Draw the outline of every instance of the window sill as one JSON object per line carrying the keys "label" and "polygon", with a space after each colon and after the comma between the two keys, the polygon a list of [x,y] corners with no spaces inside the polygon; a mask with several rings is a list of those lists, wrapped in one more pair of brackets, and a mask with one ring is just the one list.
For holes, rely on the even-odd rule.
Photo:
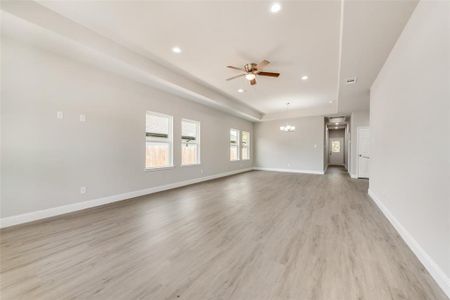
{"label": "window sill", "polygon": [[166,167],[161,167],[149,168],[145,168],[144,171],[149,171],[149,172],[162,170],[166,170],[175,168],[175,166],[168,166]]}
{"label": "window sill", "polygon": [[197,164],[192,164],[180,165],[180,167],[190,167],[201,166],[201,163],[195,163]]}

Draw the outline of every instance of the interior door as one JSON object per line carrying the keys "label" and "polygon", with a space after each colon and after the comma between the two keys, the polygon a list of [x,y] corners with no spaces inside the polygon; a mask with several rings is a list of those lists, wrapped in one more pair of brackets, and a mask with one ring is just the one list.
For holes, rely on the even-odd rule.
{"label": "interior door", "polygon": [[357,166],[358,174],[358,178],[369,178],[369,169],[370,155],[369,150],[370,136],[370,132],[368,127],[361,128],[361,127],[357,129],[357,140],[358,162],[358,168]]}
{"label": "interior door", "polygon": [[329,149],[330,153],[329,154],[329,164],[332,165],[344,165],[344,142],[343,144],[344,139],[342,138],[330,138]]}

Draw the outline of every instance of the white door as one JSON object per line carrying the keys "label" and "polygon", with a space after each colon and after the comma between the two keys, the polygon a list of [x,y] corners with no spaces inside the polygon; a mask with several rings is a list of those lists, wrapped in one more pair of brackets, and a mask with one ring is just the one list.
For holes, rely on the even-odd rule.
{"label": "white door", "polygon": [[329,164],[332,165],[344,165],[344,147],[343,138],[330,138],[330,142],[329,144],[330,148],[329,159]]}
{"label": "white door", "polygon": [[358,178],[369,178],[369,165],[370,157],[369,150],[370,136],[370,132],[368,127],[357,127],[357,144],[358,164],[357,168],[358,172]]}

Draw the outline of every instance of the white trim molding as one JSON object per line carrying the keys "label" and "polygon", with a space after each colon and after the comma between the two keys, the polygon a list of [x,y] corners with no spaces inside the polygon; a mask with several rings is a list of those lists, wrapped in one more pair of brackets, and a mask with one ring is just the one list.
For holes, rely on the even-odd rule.
{"label": "white trim molding", "polygon": [[369,188],[368,194],[399,234],[415,255],[428,271],[433,278],[441,288],[450,299],[450,279],[439,266],[434,261],[426,252],[422,247],[407,230],[396,218],[383,203],[379,197],[371,190]]}
{"label": "white trim molding", "polygon": [[323,175],[325,171],[321,170],[307,170],[291,169],[273,168],[258,167],[254,167],[253,170],[266,171],[280,172],[293,173],[315,174]]}
{"label": "white trim molding", "polygon": [[241,169],[212,175],[173,183],[166,185],[153,187],[145,189],[109,196],[62,206],[55,207],[22,214],[3,218],[0,219],[0,228],[4,228],[12,226],[31,222],[56,216],[82,210],[107,204],[133,198],[185,186],[206,181],[250,171],[253,169],[251,168],[244,168],[246,169]]}

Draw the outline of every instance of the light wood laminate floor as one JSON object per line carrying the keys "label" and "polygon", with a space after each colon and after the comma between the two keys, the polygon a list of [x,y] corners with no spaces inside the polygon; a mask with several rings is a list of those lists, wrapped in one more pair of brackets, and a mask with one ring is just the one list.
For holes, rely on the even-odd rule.
{"label": "light wood laminate floor", "polygon": [[1,299],[170,299],[215,300],[234,299],[253,300],[274,299],[373,300],[396,299],[422,300],[429,299],[447,299],[430,276],[367,195],[368,181],[350,179],[346,173],[333,169],[325,175],[311,175],[255,171],[142,197],[1,231]]}

